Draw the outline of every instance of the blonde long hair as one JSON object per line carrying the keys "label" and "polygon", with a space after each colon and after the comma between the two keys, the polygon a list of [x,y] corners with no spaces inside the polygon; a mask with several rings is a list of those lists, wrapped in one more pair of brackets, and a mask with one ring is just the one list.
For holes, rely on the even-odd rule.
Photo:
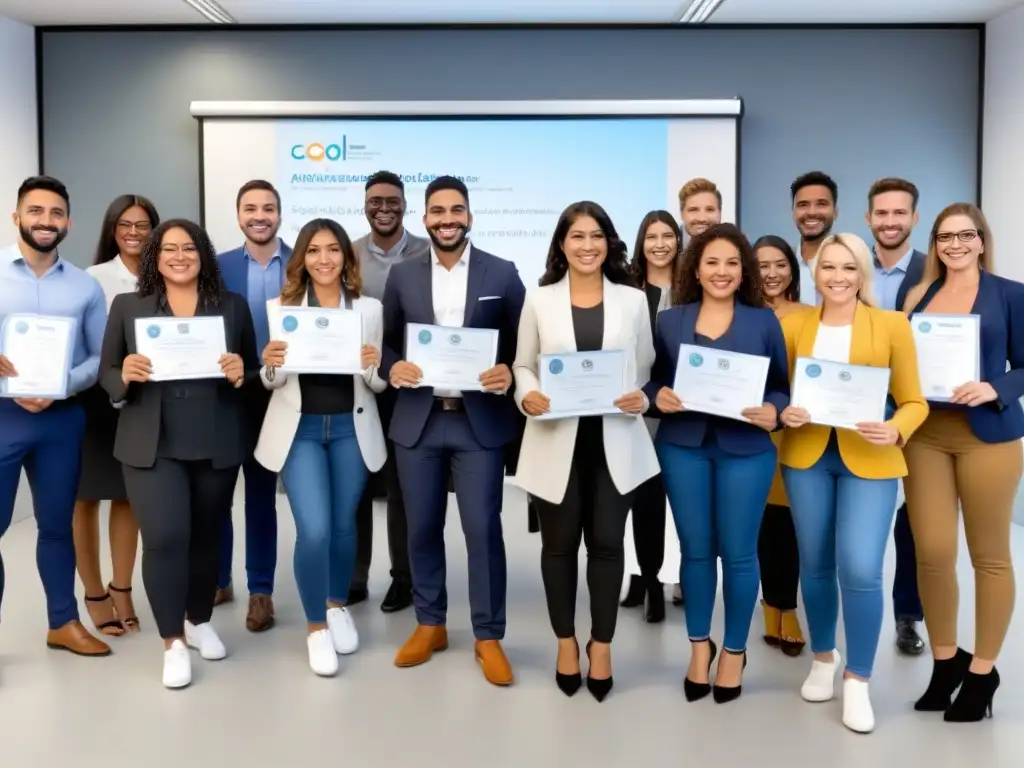
{"label": "blonde long hair", "polygon": [[902,311],[910,314],[924,296],[930,286],[937,280],[946,276],[947,268],[938,256],[936,239],[942,224],[950,217],[960,215],[970,218],[974,224],[984,247],[979,259],[979,269],[994,273],[994,245],[986,217],[980,208],[970,203],[955,203],[948,206],[939,213],[931,229],[927,254],[922,279],[908,291]]}
{"label": "blonde long hair", "polygon": [[817,270],[821,255],[825,248],[831,245],[839,245],[846,249],[852,256],[857,265],[860,276],[860,285],[857,296],[862,303],[872,307],[879,307],[873,291],[874,277],[873,257],[870,249],[864,240],[855,234],[847,233],[832,234],[823,239],[812,261],[811,268],[812,274],[817,286]]}

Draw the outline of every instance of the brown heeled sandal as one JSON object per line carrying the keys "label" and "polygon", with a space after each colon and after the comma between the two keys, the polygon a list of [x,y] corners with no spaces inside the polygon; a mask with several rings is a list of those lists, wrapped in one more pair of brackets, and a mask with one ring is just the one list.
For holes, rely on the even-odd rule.
{"label": "brown heeled sandal", "polygon": [[798,616],[795,610],[781,613],[781,634],[779,646],[784,654],[791,657],[798,657],[802,652],[806,644]]}
{"label": "brown heeled sandal", "polygon": [[772,647],[779,647],[781,642],[782,632],[782,615],[779,610],[769,605],[762,598],[761,602],[763,610],[765,630],[764,636],[764,640],[766,644]]}
{"label": "brown heeled sandal", "polygon": [[[138,616],[132,615],[125,617],[120,617],[120,622],[123,626],[124,632],[131,633],[139,632],[141,628]],[[107,586],[111,592],[122,595],[127,595],[129,600],[132,592],[132,587],[120,588],[116,587],[111,583]],[[130,612],[135,608],[132,605],[132,609],[125,612]],[[114,605],[116,611],[116,599]]]}
{"label": "brown heeled sandal", "polygon": [[[97,631],[106,636],[115,637],[119,637],[125,634],[126,629],[122,621],[117,618],[116,614],[116,610],[109,592],[99,596],[85,596],[86,607],[93,623]],[[115,617],[111,620],[99,623],[93,610],[93,606],[110,600],[110,612]]]}

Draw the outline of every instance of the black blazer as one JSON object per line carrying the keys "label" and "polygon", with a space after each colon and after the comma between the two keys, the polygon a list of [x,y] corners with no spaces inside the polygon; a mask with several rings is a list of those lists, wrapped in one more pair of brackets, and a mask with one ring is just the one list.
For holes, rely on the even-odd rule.
{"label": "black blazer", "polygon": [[[140,468],[151,468],[155,462],[161,422],[161,390],[159,385],[133,383],[126,386],[122,379],[122,364],[127,356],[136,352],[135,318],[167,316],[168,312],[159,308],[156,295],[141,297],[134,293],[117,295],[110,310],[101,353],[99,382],[114,403],[122,403],[114,447],[114,457],[125,465]],[[258,384],[259,361],[256,349],[254,326],[248,306],[242,296],[226,291],[222,294],[220,313],[224,317],[227,351],[241,355],[245,371],[245,385],[236,389],[224,378],[218,387],[217,409],[208,418],[215,420],[218,439],[213,456],[213,464],[217,469],[240,465],[251,453],[254,436],[250,434],[245,413],[245,389]],[[219,314],[200,310],[199,315]]]}

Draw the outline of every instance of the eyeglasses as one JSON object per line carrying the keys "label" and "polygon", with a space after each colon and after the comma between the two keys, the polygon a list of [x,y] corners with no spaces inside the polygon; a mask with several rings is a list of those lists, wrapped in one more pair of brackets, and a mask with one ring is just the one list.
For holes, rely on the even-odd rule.
{"label": "eyeglasses", "polygon": [[365,201],[365,208],[372,210],[385,210],[400,211],[402,208],[402,199],[397,197],[382,198],[380,197],[371,197]]}
{"label": "eyeglasses", "polygon": [[941,232],[936,235],[936,242],[946,244],[951,243],[955,239],[964,244],[972,242],[982,234],[977,230],[964,230],[959,232]]}
{"label": "eyeglasses", "polygon": [[127,233],[133,230],[133,229],[142,234],[148,233],[151,229],[151,224],[148,222],[139,222],[119,221],[117,224],[117,228],[119,232]]}

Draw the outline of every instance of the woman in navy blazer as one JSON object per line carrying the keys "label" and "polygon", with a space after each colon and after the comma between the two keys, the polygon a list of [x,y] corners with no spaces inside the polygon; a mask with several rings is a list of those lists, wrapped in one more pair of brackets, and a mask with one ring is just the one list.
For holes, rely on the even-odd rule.
{"label": "woman in navy blazer", "polygon": [[[692,653],[684,688],[687,700],[694,701],[710,694],[710,668],[718,649],[710,638],[711,621],[717,590],[717,557],[722,558],[725,608],[724,652],[717,669],[713,698],[720,703],[739,697],[747,642],[759,584],[757,541],[764,509],[773,478],[777,453],[770,436],[790,398],[785,340],[775,313],[764,305],[757,262],[749,242],[735,226],[721,223],[694,237],[678,263],[673,284],[673,307],[659,314],[655,338],[656,358],[650,383],[643,390],[662,419],[655,442],[670,504],[682,548],[681,580],[687,599],[686,618]],[[710,357],[717,350],[768,357],[769,365],[763,404],[743,411],[746,422],[689,411],[672,390],[681,344],[707,346]]]}
{"label": "woman in navy blazer", "polygon": [[[992,699],[1000,679],[994,664],[1004,641],[1013,611],[1015,579],[1009,550],[1013,505],[1022,474],[1024,417],[1020,399],[1024,394],[1024,284],[992,275],[993,243],[986,219],[977,206],[962,203],[949,206],[938,217],[932,229],[923,280],[909,292],[905,306],[916,330],[929,314],[980,316],[980,381],[964,382],[947,402],[930,402],[930,414],[904,450],[909,472],[904,484],[917,556],[920,592],[934,660],[931,683],[914,708],[923,711],[944,711],[946,721],[978,721],[991,712]],[[958,507],[962,510],[968,548],[975,572],[976,638],[973,656],[957,646],[958,592],[956,565],[959,524]]]}

